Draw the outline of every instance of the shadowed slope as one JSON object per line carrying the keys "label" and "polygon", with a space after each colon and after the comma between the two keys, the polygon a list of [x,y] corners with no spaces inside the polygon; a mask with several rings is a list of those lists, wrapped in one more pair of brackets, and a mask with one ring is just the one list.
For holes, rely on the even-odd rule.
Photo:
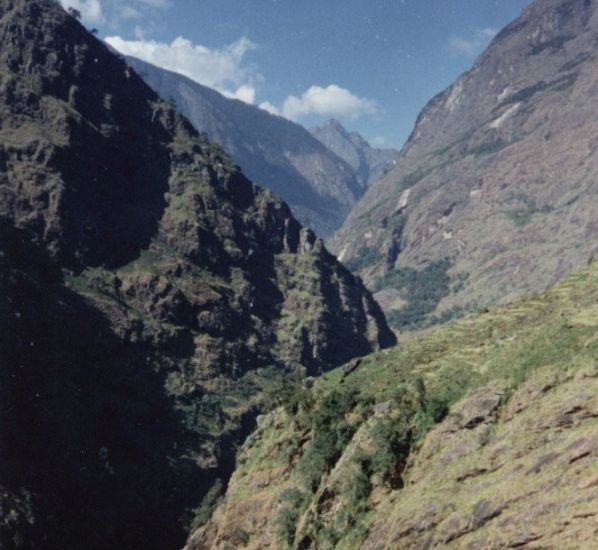
{"label": "shadowed slope", "polygon": [[322,372],[350,358],[396,342],[379,308],[362,284],[335,260],[311,231],[302,228],[281,200],[247,180],[219,148],[197,134],[189,122],[163,101],[128,67],[52,0],[0,0],[0,371],[2,390],[0,497],[5,514],[0,525],[3,547],[52,549],[175,548],[183,545],[187,531],[199,515],[202,498],[218,479],[225,484],[234,465],[235,447],[251,428],[264,400],[264,390],[293,371]]}

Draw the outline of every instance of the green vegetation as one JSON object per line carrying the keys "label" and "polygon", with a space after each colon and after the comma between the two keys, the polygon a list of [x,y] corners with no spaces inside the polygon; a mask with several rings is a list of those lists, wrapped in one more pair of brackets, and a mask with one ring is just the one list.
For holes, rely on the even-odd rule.
{"label": "green vegetation", "polygon": [[559,68],[559,72],[565,72],[569,71],[585,62],[590,60],[593,56],[588,52],[581,52],[572,59],[564,64]]}
{"label": "green vegetation", "polygon": [[486,142],[471,148],[467,150],[465,154],[468,155],[480,156],[489,155],[496,153],[512,144],[510,142],[506,141],[500,138],[495,141],[490,142]]}
{"label": "green vegetation", "polygon": [[496,111],[505,106],[508,105],[529,100],[536,94],[548,88],[549,84],[544,81],[540,81],[519,91],[508,97],[493,109]]}
{"label": "green vegetation", "polygon": [[249,536],[246,531],[238,527],[231,533],[230,542],[237,548],[244,546],[249,542]]}
{"label": "green vegetation", "polygon": [[523,203],[524,207],[513,210],[506,213],[510,220],[518,227],[523,227],[529,223],[534,215],[539,214],[546,214],[551,212],[555,209],[549,205],[545,205],[541,207],[538,207],[534,199],[523,194],[516,194],[513,199],[522,203]]}
{"label": "green vegetation", "polygon": [[546,49],[550,49],[554,51],[562,48],[565,43],[575,38],[576,36],[564,35],[562,36],[557,36],[549,40],[531,46],[530,53],[532,55],[537,55],[546,50]]}
{"label": "green vegetation", "polygon": [[355,428],[345,417],[357,404],[356,398],[357,390],[347,391],[335,391],[325,397],[316,409],[310,411],[313,438],[310,444],[299,461],[297,467],[307,481],[308,486],[312,492],[318,488],[323,474],[329,471],[338,459],[342,451],[353,436]]}
{"label": "green vegetation", "polygon": [[429,326],[427,318],[436,308],[441,299],[450,294],[451,276],[447,273],[453,263],[449,257],[438,261],[432,262],[420,271],[409,267],[391,271],[374,282],[374,290],[378,291],[384,288],[393,288],[399,290],[402,296],[408,303],[404,308],[390,312],[387,316],[389,323],[394,327],[405,329],[417,329]]}
{"label": "green vegetation", "polygon": [[[463,316],[471,310],[466,306],[455,305],[450,308],[437,315],[428,316],[422,328],[426,328],[447,323],[448,322]],[[455,289],[454,292],[458,292]]]}
{"label": "green vegetation", "polygon": [[413,172],[406,175],[397,182],[397,186],[399,191],[403,191],[412,187],[432,172],[436,168],[434,167],[426,169],[424,168],[419,168]]}
{"label": "green vegetation", "polygon": [[236,484],[251,479],[250,472],[271,468],[288,469],[276,485],[264,491],[277,493],[279,545],[295,548],[308,543],[321,548],[358,548],[368,535],[382,489],[385,493],[407,490],[410,484],[408,464],[423,443],[427,433],[447,416],[450,410],[468,394],[484,387],[496,388],[504,404],[514,392],[540,370],[547,376],[560,376],[568,370],[592,367],[598,354],[596,305],[598,301],[598,265],[592,265],[589,269],[568,279],[545,293],[446,325],[423,337],[396,348],[367,356],[350,368],[338,368],[307,384],[297,376],[294,391],[286,390],[284,409],[272,414],[270,421],[249,448]]}
{"label": "green vegetation", "polygon": [[201,503],[196,509],[192,511],[189,518],[186,523],[186,527],[190,533],[191,532],[205,524],[210,518],[223,497],[224,485],[220,479],[216,479],[216,480],[206,494]]}
{"label": "green vegetation", "polygon": [[348,269],[354,273],[358,273],[364,269],[382,261],[384,258],[383,254],[375,247],[362,247],[357,251],[356,255],[349,259],[345,264]]}
{"label": "green vegetation", "polygon": [[[431,427],[445,417],[450,407],[464,392],[463,380],[456,386],[436,389],[429,393],[422,377],[408,375],[400,378],[388,396],[389,400],[383,408],[390,413],[380,415],[374,406],[376,396],[357,383],[332,385],[324,383],[330,390],[320,395],[317,387],[299,406],[292,392],[286,393],[290,402],[283,404],[286,412],[295,411],[292,417],[296,429],[309,431],[311,439],[301,448],[294,447],[295,456],[285,455],[286,462],[296,460],[295,470],[301,489],[295,487],[284,492],[280,498],[282,509],[277,518],[277,530],[280,543],[295,548],[297,524],[315,495],[320,493],[322,485],[354,438],[360,426],[364,426],[372,415],[378,416],[367,435],[367,450],[358,445],[339,477],[334,491],[344,495],[344,503],[337,513],[338,526],[334,528],[316,522],[307,537],[326,548],[335,546],[346,532],[368,533],[363,519],[370,509],[368,500],[375,484],[398,490],[404,485],[403,472],[413,445],[418,445]],[[304,393],[306,388],[297,381],[296,393]]]}
{"label": "green vegetation", "polygon": [[277,533],[280,541],[289,547],[291,547],[295,538],[296,528],[299,519],[310,499],[308,494],[295,489],[291,489],[284,492],[280,499],[282,510],[279,514],[276,520]]}
{"label": "green vegetation", "polygon": [[527,101],[538,93],[548,89],[556,91],[562,91],[573,85],[577,79],[577,74],[567,74],[551,82],[540,81],[517,92],[508,97],[494,108],[495,112],[499,110],[504,106]]}
{"label": "green vegetation", "polygon": [[551,84],[551,90],[559,92],[567,89],[574,85],[578,77],[578,73],[569,74],[564,76]]}

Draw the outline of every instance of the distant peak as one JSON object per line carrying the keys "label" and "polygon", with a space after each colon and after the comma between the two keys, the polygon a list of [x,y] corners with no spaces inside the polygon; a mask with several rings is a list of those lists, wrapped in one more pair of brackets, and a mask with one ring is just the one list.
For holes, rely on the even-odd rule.
{"label": "distant peak", "polygon": [[331,127],[339,129],[345,129],[342,125],[337,119],[333,118],[331,118],[325,123],[325,127]]}
{"label": "distant peak", "polygon": [[350,132],[342,125],[340,121],[334,118],[331,118],[322,125],[318,127],[313,128],[313,132],[322,132],[333,133],[341,136],[345,139],[350,139]]}

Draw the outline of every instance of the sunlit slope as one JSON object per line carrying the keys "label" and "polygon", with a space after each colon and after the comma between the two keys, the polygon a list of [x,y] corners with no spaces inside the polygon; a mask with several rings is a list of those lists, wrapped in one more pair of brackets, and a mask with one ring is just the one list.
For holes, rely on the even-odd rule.
{"label": "sunlit slope", "polygon": [[596,249],[598,205],[598,151],[596,110],[598,99],[596,36],[598,29],[598,2],[594,0],[534,0],[517,19],[500,31],[469,71],[460,76],[450,87],[430,100],[422,111],[394,169],[368,189],[332,242],[332,250],[373,289],[391,324],[402,332],[418,331],[494,303],[503,303],[545,289],[581,268]]}
{"label": "sunlit slope", "polygon": [[209,524],[194,535],[189,549],[241,547],[254,548],[517,548],[593,548],[598,530],[598,267],[595,263],[546,292],[448,325],[401,347],[367,357],[326,374],[309,389],[297,387],[290,391],[283,407],[263,418],[256,433],[247,441],[226,495]]}

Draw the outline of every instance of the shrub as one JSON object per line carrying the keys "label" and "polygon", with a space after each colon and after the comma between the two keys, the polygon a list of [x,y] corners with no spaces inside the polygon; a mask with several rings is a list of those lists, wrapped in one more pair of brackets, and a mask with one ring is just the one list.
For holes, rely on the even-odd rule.
{"label": "shrub", "polygon": [[352,272],[359,272],[366,268],[376,264],[383,260],[385,258],[378,249],[374,247],[362,247],[357,251],[356,255],[345,262],[345,266]]}
{"label": "shrub", "polygon": [[277,533],[281,542],[289,547],[293,547],[296,531],[296,525],[310,498],[306,494],[297,489],[289,489],[281,496],[281,502],[284,506],[282,510],[278,516],[276,521]]}
{"label": "shrub", "polygon": [[500,138],[495,141],[483,143],[472,148],[467,150],[466,154],[477,156],[491,155],[507,147],[510,143]]}
{"label": "shrub", "polygon": [[441,299],[450,294],[451,276],[447,273],[453,263],[449,257],[442,260],[431,262],[421,271],[411,268],[407,268],[391,271],[383,277],[377,279],[374,284],[374,291],[378,291],[384,288],[394,288],[400,291],[401,295],[408,300],[407,305],[401,309],[392,311],[386,316],[391,326],[409,329],[423,328],[427,326],[426,317],[435,310]]}
{"label": "shrub", "polygon": [[372,430],[371,436],[376,448],[376,452],[371,459],[371,465],[372,473],[379,475],[382,481],[394,489],[403,487],[402,472],[411,447],[412,435],[412,430],[408,413],[401,412],[398,416],[385,418],[376,424]]}
{"label": "shrub", "polygon": [[528,224],[534,215],[540,213],[547,214],[553,211],[555,209],[550,205],[545,205],[541,207],[538,207],[534,199],[523,194],[515,194],[512,199],[523,203],[524,207],[505,213],[517,227],[522,227]]}
{"label": "shrub", "polygon": [[345,418],[348,412],[352,410],[357,403],[357,390],[337,391],[332,392],[325,397],[318,408],[313,412],[312,421],[312,427],[313,437],[298,464],[298,469],[306,479],[311,490],[315,491],[319,485],[322,475],[331,469],[352,437],[355,431],[355,427],[349,424]]}
{"label": "shrub", "polygon": [[189,528],[187,529],[191,532],[206,524],[210,519],[214,511],[222,499],[223,496],[224,486],[220,479],[217,479],[204,497],[199,507],[192,511],[192,516],[188,522]]}
{"label": "shrub", "polygon": [[236,547],[245,546],[249,543],[250,537],[248,533],[244,530],[238,527],[233,530],[229,540]]}

